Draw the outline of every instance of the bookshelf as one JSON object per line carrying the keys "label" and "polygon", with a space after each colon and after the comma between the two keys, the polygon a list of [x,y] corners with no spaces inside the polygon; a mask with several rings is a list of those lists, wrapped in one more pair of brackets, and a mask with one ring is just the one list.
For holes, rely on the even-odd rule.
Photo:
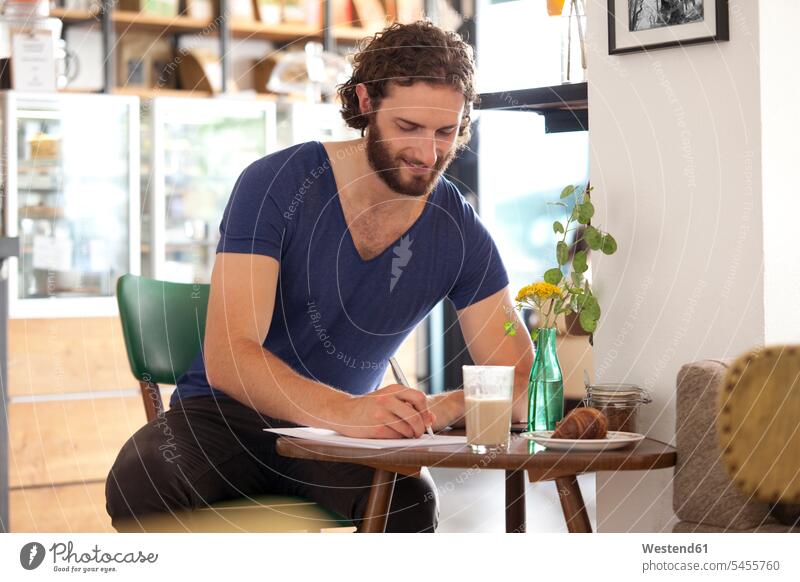
{"label": "bookshelf", "polygon": [[[79,10],[59,8],[51,8],[51,16],[61,19],[65,26],[80,26],[97,27],[102,31],[103,43],[103,92],[144,96],[159,95],[187,95],[203,97],[209,96],[208,92],[181,90],[116,87],[116,60],[114,53],[118,45],[117,39],[131,32],[148,32],[175,39],[182,35],[199,35],[217,38],[220,44],[222,75],[222,93],[228,92],[231,67],[230,50],[231,40],[244,41],[252,39],[269,41],[281,45],[289,45],[310,40],[320,40],[327,50],[335,50],[336,43],[351,44],[375,33],[378,29],[349,25],[328,25],[332,17],[330,4],[334,0],[322,0],[322,27],[300,23],[286,22],[270,24],[255,20],[248,21],[227,16],[204,19],[194,18],[183,13],[176,16],[164,16],[116,8],[116,0],[102,0],[102,7],[94,10]],[[220,13],[227,14],[228,0],[218,0]]]}

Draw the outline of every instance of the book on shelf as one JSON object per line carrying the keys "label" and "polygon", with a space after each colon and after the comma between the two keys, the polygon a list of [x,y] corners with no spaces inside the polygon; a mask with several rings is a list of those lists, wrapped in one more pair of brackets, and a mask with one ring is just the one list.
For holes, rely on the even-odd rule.
{"label": "book on shelf", "polygon": [[255,3],[251,0],[229,0],[229,7],[231,19],[246,22],[252,22],[256,20],[256,16]]}
{"label": "book on shelf", "polygon": [[120,37],[118,47],[116,51],[117,59],[117,87],[161,88],[170,89],[175,88],[175,79],[170,66],[174,59],[173,49],[168,38],[155,34],[130,31]]}
{"label": "book on shelf", "polygon": [[[337,25],[352,26],[355,18],[353,4],[352,0],[332,0],[332,7],[331,16],[333,25]],[[324,10],[322,6],[320,10]]]}
{"label": "book on shelf", "polygon": [[159,16],[170,17],[174,17],[178,15],[180,11],[179,0],[118,0],[117,9],[138,12]]}
{"label": "book on shelf", "polygon": [[259,21],[264,24],[273,25],[281,24],[282,16],[282,0],[254,0],[257,14]]}
{"label": "book on shelf", "polygon": [[387,15],[383,5],[380,0],[353,0],[353,2],[358,19],[362,27],[369,30],[375,30],[383,28],[386,23],[386,19]]}
{"label": "book on shelf", "polygon": [[395,17],[398,22],[405,23],[411,23],[424,19],[424,0],[394,0],[396,8],[396,13]]}
{"label": "book on shelf", "polygon": [[213,20],[218,12],[217,0],[185,0],[186,10],[185,12],[186,16],[200,20]]}
{"label": "book on shelf", "polygon": [[322,25],[322,2],[319,0],[283,0],[283,4],[282,17],[284,22],[298,24],[305,24],[310,26],[319,27]]}

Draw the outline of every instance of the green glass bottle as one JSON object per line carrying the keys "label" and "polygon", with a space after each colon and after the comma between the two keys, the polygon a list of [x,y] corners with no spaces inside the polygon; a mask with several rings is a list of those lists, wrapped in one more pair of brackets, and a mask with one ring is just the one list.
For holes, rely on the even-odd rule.
{"label": "green glass bottle", "polygon": [[562,373],[557,355],[556,344],[556,328],[539,328],[536,343],[536,350],[534,362],[530,375],[528,391],[528,431],[550,431],[555,430],[556,423],[563,418],[564,405]]}

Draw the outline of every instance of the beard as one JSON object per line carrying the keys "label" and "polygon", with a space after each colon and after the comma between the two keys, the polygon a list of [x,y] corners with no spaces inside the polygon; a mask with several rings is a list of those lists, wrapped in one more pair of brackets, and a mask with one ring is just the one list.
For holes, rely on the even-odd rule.
{"label": "beard", "polygon": [[[373,117],[371,117],[366,134],[366,149],[368,162],[373,170],[390,189],[400,194],[415,197],[422,197],[428,195],[434,188],[439,179],[456,155],[456,148],[453,148],[437,160],[433,168],[426,175],[411,175],[407,178],[403,178],[402,171],[404,165],[401,156],[395,156],[389,149],[381,134]],[[415,159],[408,162],[416,163]]]}

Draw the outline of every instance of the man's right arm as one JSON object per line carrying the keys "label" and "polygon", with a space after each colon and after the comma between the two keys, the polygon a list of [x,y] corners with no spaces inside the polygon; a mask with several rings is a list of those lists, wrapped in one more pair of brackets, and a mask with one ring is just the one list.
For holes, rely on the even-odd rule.
{"label": "man's right arm", "polygon": [[274,309],[279,269],[279,264],[274,258],[256,254],[218,253],[213,269],[204,342],[205,368],[209,383],[244,404],[268,416],[304,425],[333,429],[343,434],[376,438],[397,438],[418,436],[424,432],[424,421],[433,422],[432,418],[423,417],[416,411],[428,409],[425,397],[417,391],[394,385],[379,390],[367,397],[355,397],[331,387],[304,377],[263,347]]}

